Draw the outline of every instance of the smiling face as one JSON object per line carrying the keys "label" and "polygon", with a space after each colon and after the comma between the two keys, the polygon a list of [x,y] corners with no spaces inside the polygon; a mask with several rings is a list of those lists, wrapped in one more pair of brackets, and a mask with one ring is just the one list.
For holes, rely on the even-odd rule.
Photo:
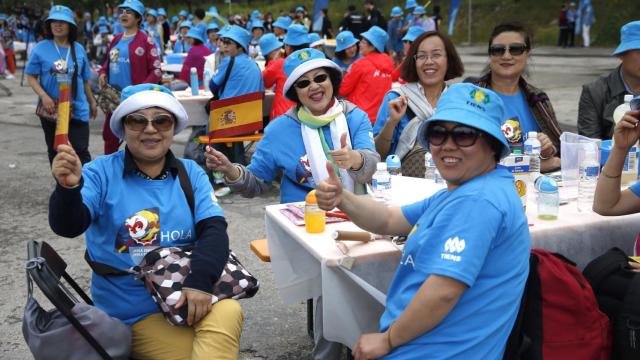
{"label": "smiling face", "polygon": [[348,59],[353,59],[357,54],[358,48],[356,44],[353,45],[345,49],[345,55],[346,55]]}
{"label": "smiling face", "polygon": [[[333,97],[333,87],[327,70],[323,68],[320,68],[309,71],[296,80],[293,86],[301,104],[306,107],[315,115],[320,115],[324,113]],[[302,81],[310,81],[309,85],[303,88],[300,88],[296,85],[301,84]],[[315,82],[321,75],[325,75],[325,80],[320,83]]]}
{"label": "smiling face", "polygon": [[[431,144],[429,147],[433,157],[435,164],[441,175],[447,182],[448,189],[451,191],[464,183],[478,176],[491,171],[496,167],[496,163],[493,151],[488,143],[484,138],[483,134],[476,139],[474,144],[468,147],[462,147],[456,144],[450,135],[443,143],[438,146]],[[445,121],[438,121],[434,125],[443,126],[450,131],[457,126],[462,126],[458,123]]]}
{"label": "smiling face", "polygon": [[51,32],[54,37],[65,37],[69,36],[70,24],[64,21],[54,20],[50,23],[51,28]]}
{"label": "smiling face", "polygon": [[[522,54],[518,55],[514,55],[509,51],[505,51],[503,55],[490,56],[490,67],[492,76],[496,76],[502,78],[519,78],[523,73],[526,67],[529,56],[529,50],[527,50]],[[501,33],[494,38],[490,46],[499,45],[508,47],[512,44],[525,44],[525,38],[521,33],[509,31]]]}
{"label": "smiling face", "polygon": [[[127,120],[124,120],[124,139],[134,159],[139,166],[143,164],[156,164],[163,160],[173,141],[173,136],[175,121],[168,130],[159,130],[148,121],[143,130],[137,131],[129,126]],[[167,115],[172,116],[171,113],[164,109],[156,107],[139,110],[130,115],[137,117],[144,116],[147,120],[154,119],[161,119]]]}
{"label": "smiling face", "polygon": [[420,83],[425,87],[429,87],[443,84],[447,71],[447,56],[444,43],[438,36],[430,36],[421,42],[416,53],[416,70]]}

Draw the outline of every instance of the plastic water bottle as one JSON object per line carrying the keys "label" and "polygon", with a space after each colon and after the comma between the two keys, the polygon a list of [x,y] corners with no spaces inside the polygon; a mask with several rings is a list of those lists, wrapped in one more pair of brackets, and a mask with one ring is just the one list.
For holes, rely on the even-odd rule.
{"label": "plastic water bottle", "polygon": [[387,169],[387,170],[391,176],[392,175],[401,176],[401,163],[400,158],[396,155],[388,155],[386,159]]}
{"label": "plastic water bottle", "polygon": [[622,118],[626,112],[631,111],[631,109],[630,102],[633,100],[634,96],[630,94],[626,94],[624,97],[624,103],[623,103],[616,107],[613,113],[613,116],[614,124],[617,124]]}
{"label": "plastic water bottle", "polygon": [[556,220],[559,212],[559,195],[557,182],[549,176],[541,176],[536,179],[534,186],[538,192],[537,202],[538,214],[538,218],[542,220]]}
{"label": "plastic water bottle", "polygon": [[529,170],[532,180],[538,177],[540,173],[540,162],[541,144],[537,137],[537,132],[533,131],[529,131],[527,139],[524,144],[524,153],[530,157],[529,162]]}
{"label": "plastic water bottle", "polygon": [[430,152],[426,152],[425,155],[425,174],[424,178],[430,180],[435,180],[435,175],[437,171],[437,169],[433,160],[432,154]]}
{"label": "plastic water bottle", "polygon": [[578,200],[578,211],[583,212],[588,212],[592,211],[595,190],[597,185],[597,182],[600,171],[600,165],[597,159],[596,153],[592,151],[588,151],[581,162],[579,168]]}
{"label": "plastic water bottle", "polygon": [[195,67],[191,67],[190,72],[190,82],[191,92],[192,96],[197,96],[199,93],[199,84],[198,79],[197,70]]}
{"label": "plastic water bottle", "polygon": [[374,193],[374,198],[384,201],[387,199],[388,192],[391,186],[391,180],[389,172],[387,170],[387,164],[384,162],[378,162],[376,168],[377,169],[372,178],[372,186]]}

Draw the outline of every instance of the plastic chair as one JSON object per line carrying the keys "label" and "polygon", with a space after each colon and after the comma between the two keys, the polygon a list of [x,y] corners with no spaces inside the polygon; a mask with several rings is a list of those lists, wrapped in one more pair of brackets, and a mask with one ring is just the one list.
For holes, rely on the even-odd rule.
{"label": "plastic chair", "polygon": [[[93,305],[92,300],[71,277],[66,271],[67,264],[48,243],[30,240],[27,245],[28,259],[26,268],[28,278],[32,279],[42,292],[56,308],[57,308],[96,351],[103,359],[113,359],[86,329],[74,316],[71,311],[75,304],[81,302],[76,295],[83,301],[89,305]],[[70,291],[61,280],[62,277],[72,288],[76,294]],[[32,286],[31,281],[28,281],[30,291]]]}

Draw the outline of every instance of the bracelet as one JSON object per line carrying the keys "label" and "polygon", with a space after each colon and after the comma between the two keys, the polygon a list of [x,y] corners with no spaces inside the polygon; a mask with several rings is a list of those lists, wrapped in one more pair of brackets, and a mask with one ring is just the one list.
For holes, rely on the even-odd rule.
{"label": "bracelet", "polygon": [[620,174],[616,176],[611,176],[605,173],[603,168],[603,171],[602,169],[601,174],[607,178],[614,179],[621,178],[621,174]]}
{"label": "bracelet", "polygon": [[387,332],[387,341],[390,351],[394,349],[391,339],[391,329],[393,324],[391,324],[388,329]]}

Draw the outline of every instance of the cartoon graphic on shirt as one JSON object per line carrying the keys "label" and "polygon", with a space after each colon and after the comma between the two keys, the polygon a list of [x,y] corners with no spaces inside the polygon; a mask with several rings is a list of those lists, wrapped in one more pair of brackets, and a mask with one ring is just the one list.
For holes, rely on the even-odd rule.
{"label": "cartoon graphic on shirt", "polygon": [[296,179],[299,184],[307,183],[314,187],[315,185],[311,171],[308,158],[306,154],[301,157],[299,162],[296,167],[295,174]]}
{"label": "cartoon graphic on shirt", "polygon": [[123,225],[116,236],[115,248],[119,253],[130,252],[130,248],[137,247],[156,246],[160,244],[160,240],[158,234],[160,230],[159,209],[155,207],[153,208],[145,209],[137,212],[125,220]]}
{"label": "cartoon graphic on shirt", "polygon": [[118,61],[119,55],[120,50],[116,48],[112,48],[112,49],[109,53],[110,62],[112,63],[116,63]]}
{"label": "cartoon graphic on shirt", "polygon": [[67,61],[63,60],[64,59],[60,59],[56,61],[52,64],[54,65],[51,71],[51,74],[64,74],[68,73],[68,66]]}
{"label": "cartoon graphic on shirt", "polygon": [[520,143],[522,139],[522,131],[519,118],[515,117],[505,121],[501,127],[502,131],[509,143]]}

